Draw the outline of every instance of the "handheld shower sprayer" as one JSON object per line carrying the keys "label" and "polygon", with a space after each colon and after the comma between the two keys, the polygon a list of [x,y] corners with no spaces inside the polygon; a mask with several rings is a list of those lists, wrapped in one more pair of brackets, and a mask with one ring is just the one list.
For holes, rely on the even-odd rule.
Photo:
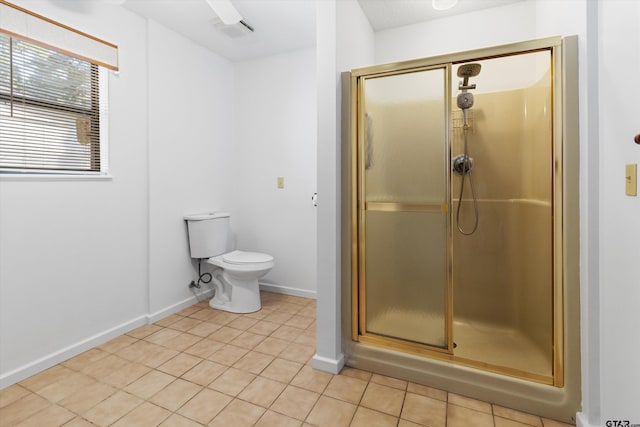
{"label": "handheld shower sprayer", "polygon": [[[458,88],[461,92],[457,95],[457,106],[462,109],[464,121],[463,127],[464,135],[464,152],[453,159],[452,167],[454,172],[461,175],[461,183],[456,216],[457,227],[460,233],[464,235],[470,235],[474,233],[478,226],[478,209],[477,200],[471,174],[473,167],[473,160],[468,154],[468,132],[467,111],[474,105],[474,96],[468,90],[477,88],[475,84],[469,84],[469,78],[479,75],[481,68],[479,63],[462,64],[457,71],[457,76],[464,79],[460,82]],[[475,215],[473,228],[470,232],[465,231],[460,223],[460,212],[465,184],[465,176],[469,174],[469,183],[471,190]]]}

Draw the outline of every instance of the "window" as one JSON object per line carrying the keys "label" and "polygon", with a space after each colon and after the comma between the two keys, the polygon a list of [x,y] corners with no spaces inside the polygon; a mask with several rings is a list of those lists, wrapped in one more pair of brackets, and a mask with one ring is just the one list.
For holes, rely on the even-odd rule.
{"label": "window", "polygon": [[2,0],[0,4],[0,173],[45,173],[100,174],[106,172],[106,69],[117,70],[117,46]]}
{"label": "window", "polygon": [[99,74],[97,65],[41,46],[0,34],[0,168],[6,172],[43,171],[77,171],[101,172]]}

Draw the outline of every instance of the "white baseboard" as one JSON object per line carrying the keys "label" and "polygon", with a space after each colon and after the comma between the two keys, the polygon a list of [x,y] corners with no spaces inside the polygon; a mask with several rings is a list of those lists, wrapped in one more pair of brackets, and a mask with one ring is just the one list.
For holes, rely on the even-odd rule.
{"label": "white baseboard", "polygon": [[265,291],[288,295],[301,297],[313,299],[317,299],[317,295],[316,291],[305,290],[301,289],[288,287],[271,283],[264,283],[260,282],[259,285],[261,291]]}
{"label": "white baseboard", "polygon": [[338,359],[334,359],[321,356],[315,354],[312,360],[312,367],[319,370],[327,372],[333,374],[337,374],[341,371],[344,366],[344,355],[340,354]]}
{"label": "white baseboard", "polygon": [[143,315],[103,332],[97,334],[50,354],[10,371],[0,375],[0,390],[71,358],[90,349],[105,343],[110,340],[148,323],[148,316]]}

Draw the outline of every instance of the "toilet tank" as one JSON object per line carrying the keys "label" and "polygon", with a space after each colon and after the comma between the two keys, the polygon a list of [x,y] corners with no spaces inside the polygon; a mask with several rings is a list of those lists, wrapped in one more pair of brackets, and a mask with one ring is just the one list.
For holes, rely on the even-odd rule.
{"label": "toilet tank", "polygon": [[226,253],[232,250],[232,246],[230,224],[230,214],[223,212],[216,212],[214,213],[207,213],[187,215],[184,218],[187,222],[191,258],[208,258]]}

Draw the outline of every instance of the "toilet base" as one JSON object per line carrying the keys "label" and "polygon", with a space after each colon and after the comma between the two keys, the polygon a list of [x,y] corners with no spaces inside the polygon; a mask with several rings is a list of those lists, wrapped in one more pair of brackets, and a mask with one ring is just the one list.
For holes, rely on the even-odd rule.
{"label": "toilet base", "polygon": [[231,296],[224,295],[219,298],[216,294],[209,302],[209,306],[212,308],[229,312],[243,314],[255,312],[261,310],[261,304],[258,280],[248,281],[233,280],[230,287],[231,291]]}

